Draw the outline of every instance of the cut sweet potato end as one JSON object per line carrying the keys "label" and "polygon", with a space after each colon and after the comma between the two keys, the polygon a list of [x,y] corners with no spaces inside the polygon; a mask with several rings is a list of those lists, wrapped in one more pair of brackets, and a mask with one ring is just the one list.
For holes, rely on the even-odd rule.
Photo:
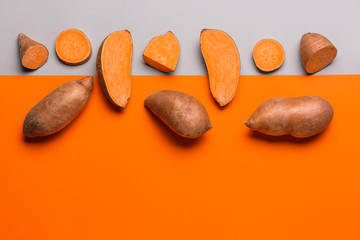
{"label": "cut sweet potato end", "polygon": [[205,29],[201,31],[200,44],[203,57],[205,61],[209,76],[210,89],[213,96],[220,106],[224,106],[230,102],[235,96],[237,90],[240,73],[240,58],[236,44],[228,34],[220,30],[209,29]]}
{"label": "cut sweet potato end", "polygon": [[81,31],[77,29],[69,29],[60,33],[57,39],[56,44],[56,52],[60,60],[66,64],[71,65],[77,65],[85,63],[90,57],[92,51],[90,42],[85,34]]}
{"label": "cut sweet potato end", "polygon": [[125,30],[113,33],[108,36],[103,43],[101,55],[101,68],[103,79],[103,83],[106,89],[107,94],[109,99],[116,105],[124,109],[125,109],[130,98],[131,94],[131,63],[133,47],[132,40],[130,32]]}
{"label": "cut sweet potato end", "polygon": [[176,69],[174,68],[172,69],[168,68],[165,66],[156,61],[151,58],[150,58],[145,55],[143,55],[143,58],[146,63],[152,67],[160,71],[165,72],[172,72]]}
{"label": "cut sweet potato end", "polygon": [[317,72],[321,70],[330,64],[335,58],[337,54],[337,52],[336,48],[332,46],[328,46],[321,49],[320,49],[313,54],[307,62],[305,68],[308,73],[313,73]]}
{"label": "cut sweet potato end", "polygon": [[261,71],[268,72],[273,71],[279,68],[283,63],[285,59],[285,53],[284,49],[280,43],[272,39],[263,39],[258,42],[254,47],[253,52],[253,58],[256,65]]}
{"label": "cut sweet potato end", "polygon": [[41,45],[36,45],[34,46],[29,48],[24,55],[22,59],[22,65],[27,68],[30,69],[36,69],[43,65],[47,60],[48,56],[48,51],[45,46]]}
{"label": "cut sweet potato end", "polygon": [[176,37],[173,33],[169,31],[165,35],[161,35],[154,38],[149,42],[143,54],[143,58],[146,63],[154,68],[164,72],[172,72],[175,70],[178,60],[180,52],[180,46],[178,41]]}

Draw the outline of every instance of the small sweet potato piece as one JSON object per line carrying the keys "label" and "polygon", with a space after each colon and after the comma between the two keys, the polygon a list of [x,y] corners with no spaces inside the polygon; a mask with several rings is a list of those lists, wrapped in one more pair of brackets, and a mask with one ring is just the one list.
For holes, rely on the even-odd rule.
{"label": "small sweet potato piece", "polygon": [[323,131],[328,126],[332,119],[334,112],[333,108],[329,102],[322,98],[317,96],[306,96],[302,97],[287,98],[283,97],[272,98],[262,103],[245,123],[248,128],[268,135],[277,136],[285,135],[289,134],[295,137],[302,138],[313,136]]}
{"label": "small sweet potato piece", "polygon": [[229,103],[234,97],[237,91],[240,74],[240,58],[236,44],[228,34],[219,30],[205,29],[201,31],[200,42],[201,51],[208,71],[211,93],[220,106],[223,106]]}
{"label": "small sweet potato piece", "polygon": [[169,30],[165,35],[161,35],[154,38],[147,45],[143,54],[143,58],[146,63],[154,68],[164,72],[172,72],[175,70],[178,60],[180,52],[180,45],[175,35]]}
{"label": "small sweet potato piece", "polygon": [[96,62],[97,72],[102,88],[110,102],[119,107],[125,109],[130,98],[132,85],[131,78],[131,66],[133,46],[132,39],[130,32],[126,30],[123,30],[112,33],[106,37],[99,48]]}
{"label": "small sweet potato piece", "polygon": [[62,85],[50,93],[30,110],[26,116],[23,125],[23,133],[25,137],[35,137],[51,135],[59,131],[69,124],[84,108],[90,97],[93,85],[93,76],[89,76],[81,79],[68,82]]}
{"label": "small sweet potato piece", "polygon": [[79,65],[84,63],[88,61],[91,57],[92,49],[90,42],[86,35],[81,31],[77,29],[67,29],[59,34],[56,41],[56,51],[57,55],[62,62],[68,65]]}
{"label": "small sweet potato piece", "polygon": [[275,70],[279,68],[283,63],[285,59],[285,53],[284,49],[281,44],[277,41],[272,39],[263,39],[258,42],[254,47],[253,52],[253,58],[256,65],[261,71],[266,72],[270,72]]}
{"label": "small sweet potato piece", "polygon": [[176,133],[181,136],[187,138],[197,138],[212,128],[207,112],[203,105],[194,97],[188,94],[176,91],[168,90],[165,90],[154,93],[144,100],[144,105],[148,108],[161,120]]}
{"label": "small sweet potato piece", "polygon": [[307,33],[302,36],[300,44],[300,53],[303,65],[307,73],[311,74],[317,72],[321,70],[330,64],[335,58],[337,54],[337,50],[335,47],[327,38],[320,34],[316,33]]}
{"label": "small sweet potato piece", "polygon": [[22,64],[25,68],[33,70],[37,69],[43,65],[47,60],[49,54],[47,49],[44,45],[37,42],[33,40],[21,32],[18,36],[19,51],[20,55],[20,59]]}

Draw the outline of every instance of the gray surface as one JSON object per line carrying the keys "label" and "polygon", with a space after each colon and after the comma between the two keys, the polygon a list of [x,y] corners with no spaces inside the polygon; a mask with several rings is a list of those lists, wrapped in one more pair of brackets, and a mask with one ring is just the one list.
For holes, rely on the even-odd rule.
{"label": "gray surface", "polygon": [[[0,26],[1,34],[0,75],[26,74],[41,75],[96,75],[95,64],[96,53],[101,42],[109,33],[119,30],[126,29],[131,31],[134,43],[132,74],[137,75],[155,75],[163,73],[153,69],[144,63],[141,56],[146,45],[150,39],[169,30],[173,31],[178,38],[181,46],[181,51],[177,69],[173,74],[180,75],[201,75],[206,74],[206,70],[199,47],[199,41],[200,31],[204,28],[212,28],[224,30],[231,35],[238,47],[240,54],[242,67],[241,74],[247,75],[262,74],[256,68],[251,57],[253,45],[262,38],[273,38],[282,43],[286,52],[286,59],[284,65],[272,74],[290,75],[297,74],[304,74],[299,55],[299,40],[304,32],[318,32],[329,38],[338,49],[338,55],[332,65],[317,74],[360,74],[360,0],[352,0],[335,1],[329,0],[303,0],[299,1],[283,0],[221,0],[114,0],[110,1],[82,0],[64,0],[60,1],[40,0],[0,0]],[[58,60],[54,47],[56,38],[59,33],[67,28],[78,28],[87,34],[93,47],[93,54],[90,60],[82,66],[66,66]],[[24,71],[20,64],[17,46],[17,36],[20,31],[47,46],[50,53],[48,62],[37,71]]]}

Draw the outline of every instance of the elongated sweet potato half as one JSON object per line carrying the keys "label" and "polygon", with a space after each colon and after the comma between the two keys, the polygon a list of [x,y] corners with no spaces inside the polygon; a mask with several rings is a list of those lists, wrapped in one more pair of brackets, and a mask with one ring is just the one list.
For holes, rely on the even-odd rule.
{"label": "elongated sweet potato half", "polygon": [[275,70],[279,68],[283,63],[285,59],[285,53],[284,49],[281,44],[277,41],[272,39],[263,39],[258,42],[255,46],[253,50],[253,58],[256,65],[261,71],[266,72],[270,72]]}
{"label": "elongated sweet potato half", "polygon": [[147,45],[143,54],[143,58],[146,63],[154,68],[164,72],[172,72],[175,70],[178,60],[180,52],[180,45],[175,35],[169,30],[166,34],[158,36],[152,39]]}
{"label": "elongated sweet potato half", "polygon": [[81,31],[77,29],[67,29],[59,34],[56,41],[56,51],[57,55],[62,62],[69,65],[79,65],[84,63],[88,61],[91,57],[92,49],[90,42],[86,35]]}
{"label": "elongated sweet potato half", "polygon": [[207,112],[203,105],[194,97],[188,94],[176,91],[168,90],[165,90],[154,93],[144,100],[144,105],[148,108],[171,129],[180,136],[187,138],[197,138],[212,128]]}
{"label": "elongated sweet potato half", "polygon": [[313,136],[323,131],[328,126],[332,119],[334,112],[333,108],[329,102],[322,98],[317,96],[306,96],[302,97],[287,98],[283,97],[272,98],[262,103],[245,123],[248,128],[268,135],[277,136],[285,135],[289,134],[295,137],[302,138]]}
{"label": "elongated sweet potato half", "polygon": [[131,95],[132,82],[131,81],[131,66],[133,46],[132,39],[130,32],[126,30],[122,30],[113,33],[106,37],[102,43],[98,51],[96,64],[98,76],[103,90],[110,102],[119,107],[125,109]]}
{"label": "elongated sweet potato half", "polygon": [[50,93],[30,110],[26,116],[23,125],[23,133],[25,137],[35,137],[51,135],[59,131],[68,125],[84,108],[90,97],[93,85],[93,76],[89,76],[81,79],[68,82],[62,85]]}
{"label": "elongated sweet potato half", "polygon": [[37,42],[33,40],[21,32],[18,36],[19,51],[20,55],[20,59],[22,64],[25,68],[34,70],[39,68],[40,67],[46,62],[48,58],[48,54],[49,54],[47,49],[44,45]]}
{"label": "elongated sweet potato half", "polygon": [[240,74],[240,58],[236,44],[228,34],[219,30],[205,29],[201,31],[200,41],[201,51],[207,67],[209,77],[210,87],[213,96],[220,105],[223,106],[229,103],[234,97],[237,91]]}
{"label": "elongated sweet potato half", "polygon": [[327,38],[320,34],[316,33],[307,33],[302,36],[300,44],[300,53],[303,65],[307,73],[311,74],[317,72],[321,70],[330,64],[335,58],[337,54],[337,50],[335,47]]}

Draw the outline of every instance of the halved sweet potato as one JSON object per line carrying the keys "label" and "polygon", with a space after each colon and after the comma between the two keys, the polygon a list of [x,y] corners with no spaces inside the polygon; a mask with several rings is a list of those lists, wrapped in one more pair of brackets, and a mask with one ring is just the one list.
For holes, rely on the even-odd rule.
{"label": "halved sweet potato", "polygon": [[219,30],[205,29],[201,31],[200,41],[201,51],[207,67],[209,77],[210,87],[213,96],[220,105],[223,106],[229,103],[234,97],[237,91],[240,74],[240,58],[236,44],[228,34]]}
{"label": "halved sweet potato", "polygon": [[102,43],[98,51],[96,64],[98,76],[103,90],[109,101],[125,110],[131,94],[131,66],[133,46],[132,39],[130,32],[126,30],[122,30],[113,33],[106,37]]}

